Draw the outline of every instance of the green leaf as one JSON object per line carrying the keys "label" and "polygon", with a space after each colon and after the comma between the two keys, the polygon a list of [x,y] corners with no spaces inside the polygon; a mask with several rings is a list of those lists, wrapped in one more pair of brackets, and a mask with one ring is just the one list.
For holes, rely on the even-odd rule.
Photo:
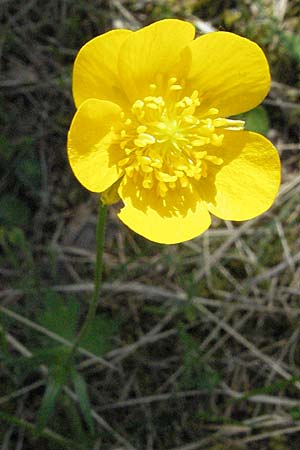
{"label": "green leaf", "polygon": [[80,409],[87,424],[91,433],[94,433],[94,422],[93,422],[91,406],[88,394],[87,386],[85,381],[83,377],[79,374],[75,368],[72,372],[72,379],[74,386],[75,391],[77,395]]}
{"label": "green leaf", "polygon": [[185,306],[185,310],[184,310],[186,315],[186,319],[191,323],[195,322],[198,316],[198,311],[193,304],[189,303],[183,306]]}
{"label": "green leaf", "polygon": [[[72,439],[82,446],[87,450],[92,450],[94,442],[93,434],[89,433],[85,423],[83,423],[82,416],[79,410],[77,403],[74,403],[74,400],[67,396],[62,396],[62,405],[66,419],[68,427],[68,435],[72,436]],[[56,423],[60,419],[56,418]]]}
{"label": "green leaf", "polygon": [[48,381],[41,405],[37,415],[37,426],[36,430],[38,434],[41,433],[47,424],[54,411],[56,404],[62,389],[68,378],[69,374],[69,369],[62,365],[60,366],[56,366],[54,370],[49,371]]}
{"label": "green leaf", "polygon": [[2,195],[0,199],[0,223],[10,226],[23,226],[28,224],[30,215],[30,211],[26,204],[15,195],[11,193],[7,193]]}
{"label": "green leaf", "polygon": [[39,350],[33,353],[31,357],[25,357],[7,358],[5,361],[7,365],[12,366],[18,371],[20,371],[22,376],[26,376],[27,374],[41,365],[44,364],[50,367],[53,366],[60,366],[65,359],[65,357],[69,349],[64,346],[60,345],[49,349],[45,349]]}
{"label": "green leaf", "polygon": [[41,171],[39,162],[33,158],[27,158],[22,161],[22,165],[17,165],[15,172],[16,176],[21,184],[25,187],[29,188],[35,193],[39,193],[39,189],[41,176]]}
{"label": "green leaf", "polygon": [[291,409],[290,408],[289,413],[293,420],[299,420],[300,418],[300,411],[299,407],[295,407]]}
{"label": "green leaf", "polygon": [[180,383],[183,388],[190,389],[204,389],[210,392],[220,381],[220,375],[202,362],[201,355],[201,351],[197,342],[184,328],[181,324],[179,327],[179,338],[184,349],[183,358],[183,370]]}
{"label": "green leaf", "polygon": [[268,133],[269,129],[269,120],[267,112],[263,106],[260,106],[248,112],[243,114],[243,120],[247,121],[246,122],[245,125],[245,129],[247,130],[256,132],[265,135]]}
{"label": "green leaf", "polygon": [[46,290],[44,294],[45,308],[43,311],[38,314],[37,320],[41,325],[66,339],[71,341],[74,337],[79,316],[79,302],[73,297],[64,298],[54,291]]}
{"label": "green leaf", "polygon": [[[0,135],[0,161],[3,160],[3,162],[7,162],[12,156],[15,151],[15,147],[12,146],[8,140],[4,135]],[[1,110],[0,113],[1,115]]]}
{"label": "green leaf", "polygon": [[80,344],[80,346],[93,353],[97,355],[97,356],[101,356],[111,350],[112,346],[112,338],[118,331],[120,325],[118,319],[111,319],[104,315],[97,315],[91,323],[87,331]]}
{"label": "green leaf", "polygon": [[298,62],[300,61],[300,36],[297,32],[297,34],[289,32],[283,32],[281,36],[281,41],[284,47],[285,47],[289,54],[293,58]]}

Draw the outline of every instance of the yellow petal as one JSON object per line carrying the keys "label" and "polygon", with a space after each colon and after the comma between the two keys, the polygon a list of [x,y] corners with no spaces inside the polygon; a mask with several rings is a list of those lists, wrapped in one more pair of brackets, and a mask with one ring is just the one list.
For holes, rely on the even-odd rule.
{"label": "yellow petal", "polygon": [[151,190],[139,189],[131,180],[125,176],[122,181],[119,190],[119,194],[125,205],[119,214],[119,217],[126,225],[137,233],[150,240],[158,243],[169,244],[173,244],[189,240],[203,233],[210,226],[211,220],[206,205],[200,200],[198,195],[190,192],[180,193],[169,191],[165,197],[166,207],[162,203],[162,199],[158,199]]}
{"label": "yellow petal", "polygon": [[258,105],[266,96],[270,87],[270,76],[268,63],[263,52],[258,45],[247,39],[232,33],[218,31],[199,37],[188,45],[186,51],[191,52],[191,68],[187,79],[191,89],[199,89],[200,98],[203,97],[203,107],[213,107],[218,108],[221,116],[234,115],[251,109]]}
{"label": "yellow petal", "polygon": [[278,192],[280,181],[280,162],[277,151],[270,141],[261,135],[252,132],[242,131],[224,131],[223,146],[214,152],[224,160],[224,164],[218,167],[211,165],[209,170],[210,176],[198,185],[203,199],[207,201],[209,211],[218,217],[227,220],[234,220],[238,221],[250,219],[266,211],[272,204]]}
{"label": "yellow petal", "polygon": [[119,64],[119,71],[122,81],[123,87],[131,101],[149,95],[149,85],[152,83],[157,83],[157,77],[162,75],[177,76],[179,71],[183,71],[185,69],[184,65],[178,65],[181,51],[194,37],[195,30],[192,24],[182,21],[174,19],[166,19],[154,23],[135,32],[128,37],[120,49]]}
{"label": "yellow petal", "polygon": [[121,45],[132,32],[128,30],[113,30],[97,37],[86,43],[80,50],[74,62],[73,77],[73,96],[77,107],[85,100],[89,98],[94,98],[111,101],[123,105],[126,97],[122,91],[117,68],[117,61]]}
{"label": "yellow petal", "polygon": [[111,145],[112,139],[111,127],[120,117],[120,110],[119,106],[111,102],[94,99],[89,99],[82,103],[74,116],[68,135],[68,158],[73,171],[80,183],[88,189],[94,192],[102,192],[112,185],[120,177],[120,170],[117,165],[118,160],[124,157],[120,150]]}

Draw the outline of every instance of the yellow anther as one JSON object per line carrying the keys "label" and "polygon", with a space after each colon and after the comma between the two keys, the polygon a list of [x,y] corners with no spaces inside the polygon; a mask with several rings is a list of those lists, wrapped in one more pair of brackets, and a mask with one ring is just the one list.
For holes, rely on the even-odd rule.
{"label": "yellow anther", "polygon": [[186,123],[195,125],[199,123],[199,121],[195,116],[187,114],[184,114],[183,119],[185,123],[186,121]]}
{"label": "yellow anther", "polygon": [[193,176],[195,177],[199,174],[201,174],[201,167],[202,163],[201,162],[197,162],[199,163],[195,166],[194,165]]}
{"label": "yellow anther", "polygon": [[144,107],[144,103],[143,101],[138,99],[139,100],[136,100],[132,107],[134,109],[142,109]]}
{"label": "yellow anther", "polygon": [[209,130],[213,130],[215,126],[214,127],[214,122],[211,118],[207,118],[202,120],[203,126]]}
{"label": "yellow anther", "polygon": [[191,182],[206,177],[210,172],[212,165],[219,166],[225,162],[218,156],[211,154],[211,146],[217,147],[222,145],[224,138],[223,129],[236,130],[242,129],[244,125],[243,121],[219,117],[219,110],[215,108],[201,108],[201,99],[196,89],[191,94],[184,90],[185,95],[180,94],[183,88],[180,81],[173,77],[166,81],[158,77],[149,86],[148,95],[134,102],[129,117],[122,113],[122,125],[111,127],[113,144],[118,146],[125,152],[124,156],[118,163],[120,174],[125,173],[140,190],[141,196],[143,189],[153,189],[154,194],[159,197],[162,205],[167,203],[166,197],[168,190],[191,189]]}
{"label": "yellow anther", "polygon": [[173,91],[179,91],[183,89],[181,85],[177,84],[173,84],[175,85],[170,86],[170,90]]}
{"label": "yellow anther", "polygon": [[195,168],[191,166],[185,171],[185,172],[188,177],[194,177],[195,173]]}
{"label": "yellow anther", "polygon": [[151,189],[153,186],[153,179],[151,178],[144,178],[143,182],[142,183],[143,187],[146,189]]}
{"label": "yellow anther", "polygon": [[206,154],[207,156],[207,151],[203,151],[199,152],[193,152],[193,154],[196,158],[200,160],[204,158],[205,158]]}
{"label": "yellow anther", "polygon": [[215,164],[216,165],[220,165],[224,162],[223,159],[218,157],[214,155],[208,155],[204,158],[207,160]]}
{"label": "yellow anther", "polygon": [[166,104],[161,96],[155,97],[157,96],[148,96],[144,98],[144,102],[146,103],[146,106],[148,106],[148,104],[152,104],[153,103],[157,105],[163,106]]}
{"label": "yellow anther", "polygon": [[175,165],[176,169],[177,170],[182,171],[186,171],[188,167],[187,165],[181,164],[177,164]]}
{"label": "yellow anther", "polygon": [[169,77],[168,83],[168,87],[170,87],[174,84],[176,83],[177,79],[176,77],[171,77],[170,79]]}
{"label": "yellow anther", "polygon": [[151,166],[142,164],[141,165],[140,167],[141,169],[144,173],[151,173],[153,172],[153,168]]}
{"label": "yellow anther", "polygon": [[154,158],[156,159],[152,159],[151,166],[154,168],[158,168],[159,170],[162,166],[162,160],[158,158]]}
{"label": "yellow anther", "polygon": [[199,94],[198,90],[194,90],[192,93],[191,97],[193,100],[198,99]]}
{"label": "yellow anther", "polygon": [[163,122],[157,122],[156,124],[155,122],[155,127],[161,130],[166,130],[167,128],[167,124]]}
{"label": "yellow anther", "polygon": [[149,86],[150,90],[153,92],[157,89],[157,85],[153,83],[152,82]]}
{"label": "yellow anther", "polygon": [[156,141],[155,137],[152,136],[152,135],[145,133],[140,133],[138,136],[138,138],[134,140],[135,145],[138,147],[145,147],[148,145],[154,144]]}
{"label": "yellow anther", "polygon": [[163,181],[159,181],[158,184],[157,188],[157,192],[160,197],[165,197],[166,194],[168,190],[168,188],[164,182]]}
{"label": "yellow anther", "polygon": [[147,131],[147,127],[143,125],[139,125],[141,126],[138,126],[136,130],[137,130],[137,133],[145,133]]}
{"label": "yellow anther", "polygon": [[214,133],[213,135],[212,133],[211,139],[211,143],[216,146],[218,146],[222,145],[224,137],[224,134],[220,134],[220,135]]}
{"label": "yellow anther", "polygon": [[176,103],[175,105],[177,109],[181,108],[185,108],[186,106],[185,102],[181,100],[177,102]]}
{"label": "yellow anther", "polygon": [[223,118],[217,118],[213,120],[213,123],[215,127],[222,127],[227,126],[228,120],[229,119]]}
{"label": "yellow anther", "polygon": [[[134,152],[136,150],[133,148],[134,149],[130,148],[124,148],[124,152],[125,150],[126,155],[128,155]],[[124,147],[126,146],[126,141],[124,144]],[[121,147],[122,149],[122,146]]]}
{"label": "yellow anther", "polygon": [[144,164],[150,164],[152,160],[151,159],[149,156],[142,155],[141,157],[140,155],[139,161]]}
{"label": "yellow anther", "polygon": [[161,96],[157,97],[154,97],[154,102],[161,106],[165,106],[165,102]]}
{"label": "yellow anther", "polygon": [[133,165],[129,166],[125,169],[125,171],[127,176],[131,178],[133,177],[134,171],[135,170]]}
{"label": "yellow anther", "polygon": [[209,138],[201,137],[202,138],[198,138],[190,143],[193,145],[194,146],[202,146],[209,143],[210,139]]}
{"label": "yellow anther", "polygon": [[125,158],[119,161],[118,164],[120,167],[127,165],[129,163],[130,159],[128,156],[127,158]]}
{"label": "yellow anther", "polygon": [[185,96],[182,101],[184,102],[186,106],[190,106],[194,103],[192,98]]}
{"label": "yellow anther", "polygon": [[241,120],[237,120],[222,118],[217,118],[213,120],[213,122],[215,127],[225,127],[228,129],[243,129],[244,127],[245,122]]}
{"label": "yellow anther", "polygon": [[175,182],[177,180],[177,176],[175,175],[171,175],[167,173],[160,171],[156,171],[155,175],[158,180],[166,183],[173,182]]}
{"label": "yellow anther", "polygon": [[235,120],[227,119],[228,123],[227,121],[226,129],[231,130],[243,130],[245,125],[245,121],[239,120]]}
{"label": "yellow anther", "polygon": [[219,111],[217,108],[210,108],[206,113],[207,116],[216,115],[220,112]]}
{"label": "yellow anther", "polygon": [[182,176],[184,177],[179,178],[181,186],[182,187],[184,188],[188,186],[189,185],[189,181],[187,177],[186,176]]}
{"label": "yellow anther", "polygon": [[147,102],[146,107],[153,110],[158,110],[159,108],[159,107],[156,103],[152,102],[153,103],[148,103]]}

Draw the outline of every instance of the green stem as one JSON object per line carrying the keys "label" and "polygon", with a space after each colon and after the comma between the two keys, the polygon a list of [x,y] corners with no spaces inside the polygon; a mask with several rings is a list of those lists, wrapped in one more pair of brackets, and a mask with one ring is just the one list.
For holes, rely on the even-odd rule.
{"label": "green stem", "polygon": [[96,244],[97,248],[96,255],[96,259],[95,278],[93,296],[91,301],[89,307],[86,317],[74,341],[73,345],[70,350],[66,363],[69,364],[73,358],[77,350],[82,339],[86,333],[88,329],[90,324],[94,319],[97,307],[101,286],[102,279],[103,259],[104,240],[107,206],[102,204],[101,199],[100,201],[98,215],[96,235]]}

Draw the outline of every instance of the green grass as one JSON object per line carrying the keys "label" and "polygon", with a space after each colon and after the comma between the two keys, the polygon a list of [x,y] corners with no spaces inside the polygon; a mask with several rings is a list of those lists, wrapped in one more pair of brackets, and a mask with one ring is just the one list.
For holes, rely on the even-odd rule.
{"label": "green grass", "polygon": [[[299,345],[300,285],[299,197],[300,75],[300,9],[298,0],[289,1],[286,10],[280,10],[279,2],[263,0],[237,2],[220,0],[92,2],[63,0],[21,2],[8,0],[0,4],[3,11],[0,41],[0,165],[2,172],[0,184],[0,448],[26,450],[100,449],[175,450],[296,449],[300,447],[300,356]],[[195,23],[198,34],[203,31],[199,18],[212,28],[232,31],[255,40],[264,50],[270,63],[273,81],[270,93],[263,106],[245,115],[248,128],[266,134],[280,150],[283,167],[281,192],[271,210],[259,218],[240,224],[214,220],[211,230],[190,242],[175,246],[157,245],[137,236],[118,221],[114,206],[109,211],[104,258],[104,287],[96,316],[69,371],[63,371],[66,354],[85,315],[92,290],[94,271],[97,198],[84,190],[75,180],[68,165],[65,148],[67,132],[74,110],[71,92],[72,64],[77,51],[87,40],[114,27],[136,28],[165,17],[185,18]],[[56,399],[62,379],[65,385]]]}

